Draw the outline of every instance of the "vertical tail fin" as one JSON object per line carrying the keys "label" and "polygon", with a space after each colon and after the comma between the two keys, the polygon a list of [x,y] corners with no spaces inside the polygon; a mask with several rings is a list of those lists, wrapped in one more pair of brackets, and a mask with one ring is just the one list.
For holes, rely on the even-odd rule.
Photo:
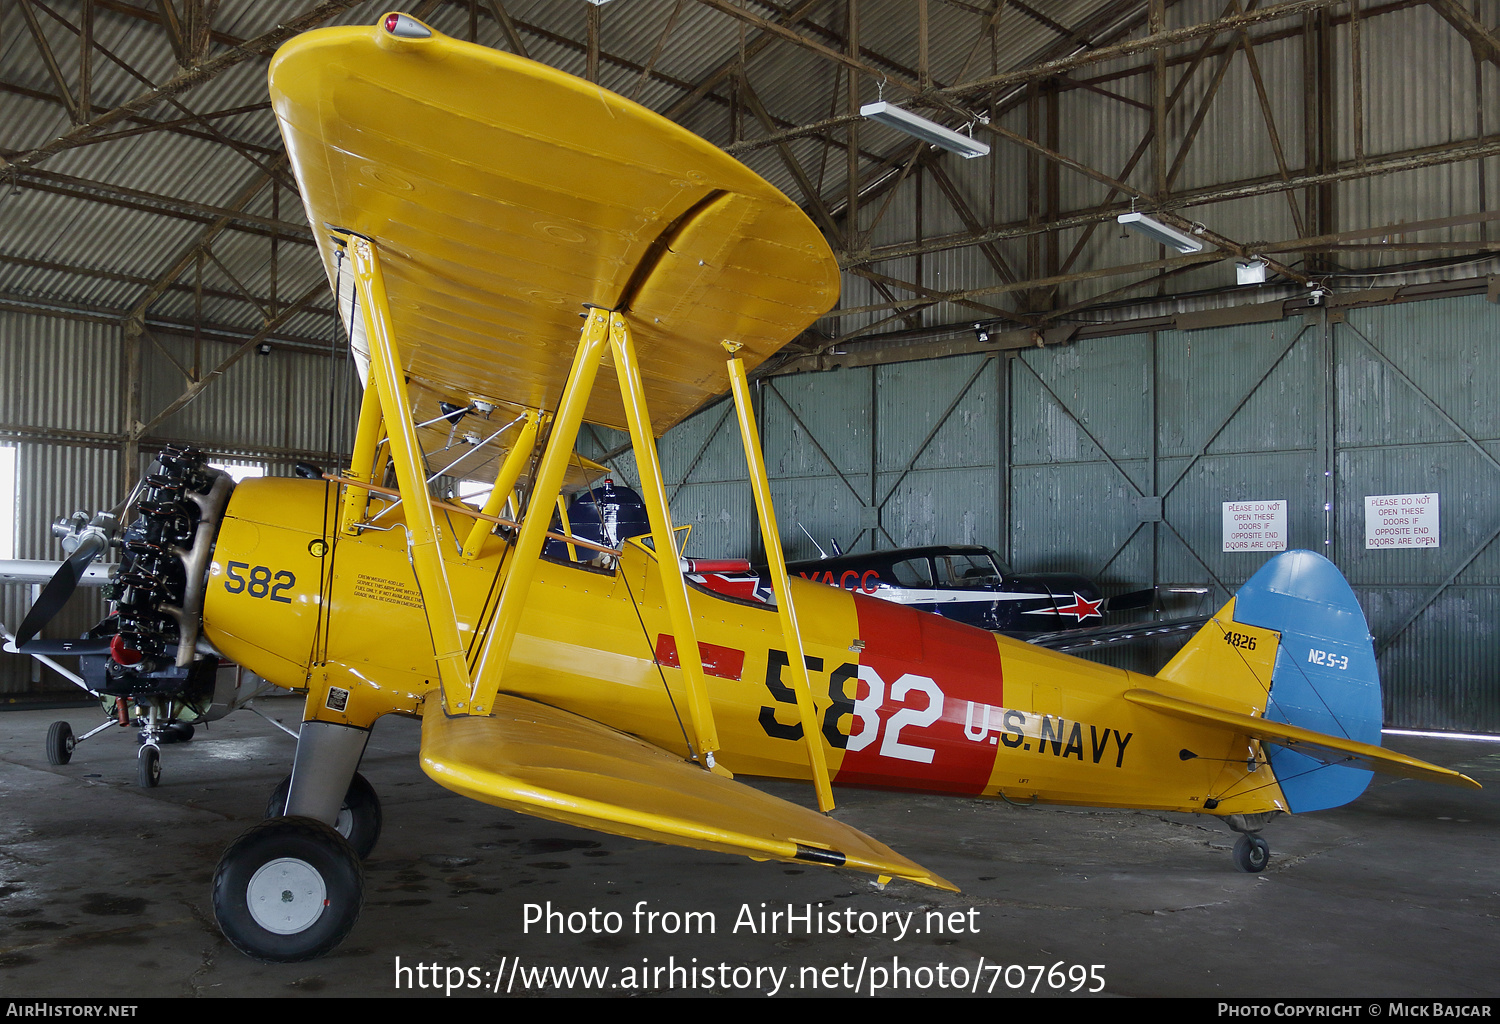
{"label": "vertical tail fin", "polygon": [[[1378,747],[1383,719],[1381,692],[1372,641],[1364,615],[1348,583],[1332,563],[1312,551],[1290,551],[1277,556],[1260,569],[1157,677],[1208,691],[1203,695],[1248,699],[1259,717]],[[1280,745],[1266,745],[1271,766],[1291,810],[1299,812],[1339,806],[1362,794],[1372,774],[1367,769],[1331,764]],[[1247,677],[1256,681],[1247,689]]]}

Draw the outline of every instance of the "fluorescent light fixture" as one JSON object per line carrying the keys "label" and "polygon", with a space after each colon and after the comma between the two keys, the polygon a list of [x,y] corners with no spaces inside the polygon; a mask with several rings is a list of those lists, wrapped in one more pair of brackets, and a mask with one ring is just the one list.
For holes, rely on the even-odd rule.
{"label": "fluorescent light fixture", "polygon": [[991,147],[886,101],[879,101],[861,106],[860,111],[862,116],[894,128],[928,143],[935,145],[969,159],[988,155]]}
{"label": "fluorescent light fixture", "polygon": [[1262,258],[1256,257],[1249,260],[1236,263],[1236,276],[1238,285],[1249,285],[1262,284],[1266,281],[1267,261]]}
{"label": "fluorescent light fixture", "polygon": [[1203,242],[1170,227],[1141,213],[1132,211],[1118,216],[1117,223],[1186,254],[1200,252],[1204,247]]}

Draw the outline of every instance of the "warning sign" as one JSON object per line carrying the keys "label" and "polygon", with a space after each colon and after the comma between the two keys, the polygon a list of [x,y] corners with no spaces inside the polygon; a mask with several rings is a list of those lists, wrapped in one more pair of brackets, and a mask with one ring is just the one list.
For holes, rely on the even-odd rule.
{"label": "warning sign", "polygon": [[1439,493],[1365,496],[1365,549],[1438,547],[1440,539],[1439,520]]}
{"label": "warning sign", "polygon": [[1223,502],[1223,552],[1277,552],[1287,550],[1287,500]]}

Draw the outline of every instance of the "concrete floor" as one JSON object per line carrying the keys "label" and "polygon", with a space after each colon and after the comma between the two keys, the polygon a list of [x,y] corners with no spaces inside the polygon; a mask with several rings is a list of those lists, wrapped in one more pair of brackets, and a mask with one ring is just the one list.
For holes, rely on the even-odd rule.
{"label": "concrete floor", "polygon": [[[80,734],[97,718],[90,709],[0,713],[0,993],[7,997],[370,996],[443,994],[446,981],[523,994],[586,991],[581,979],[527,981],[540,968],[608,968],[607,994],[807,994],[881,991],[910,995],[1032,988],[1040,965],[1059,967],[1062,991],[1078,987],[1131,996],[1500,996],[1500,744],[1391,738],[1390,746],[1470,773],[1489,788],[1479,793],[1378,777],[1364,797],[1341,810],[1283,819],[1267,829],[1274,860],[1261,876],[1238,873],[1229,859],[1234,835],[1213,820],[1184,815],[1011,806],[1001,802],[841,790],[837,815],[960,885],[962,894],[937,893],[900,882],[878,892],[862,876],[645,844],[556,825],[465,800],[428,781],[417,764],[418,724],[389,718],[377,727],[362,769],[382,797],[386,831],[366,866],[366,908],[347,941],[329,958],[273,967],[240,956],[216,931],[210,901],[211,878],[222,849],[262,815],[268,793],[289,771],[294,741],[250,713],[202,728],[190,744],[164,747],[162,784],[152,791],[137,787],[132,731],[112,730],[80,746],[69,766],[48,766],[43,743],[49,722],[66,717]],[[736,922],[765,910],[812,907],[826,933],[764,934]],[[928,924],[935,908],[958,933],[827,934],[832,922]],[[525,926],[527,907],[549,907],[584,928],[574,935]],[[675,914],[713,913],[714,934],[686,934]],[[300,699],[262,700],[265,712],[294,725]],[[632,914],[637,907],[659,913],[653,935]],[[777,794],[804,800],[806,787],[772,784]]]}

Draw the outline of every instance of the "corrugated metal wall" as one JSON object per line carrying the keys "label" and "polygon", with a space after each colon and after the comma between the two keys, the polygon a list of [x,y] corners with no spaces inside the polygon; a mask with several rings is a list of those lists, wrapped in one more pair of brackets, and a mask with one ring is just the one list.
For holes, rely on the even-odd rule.
{"label": "corrugated metal wall", "polygon": [[[119,429],[121,400],[119,330],[88,322],[0,313],[0,434],[17,449],[15,557],[25,559],[60,559],[63,553],[49,531],[52,520],[77,510],[107,508],[118,502],[118,449],[109,439]],[[23,657],[0,655],[0,696],[67,685]],[[104,607],[95,592],[79,595],[58,619],[55,635],[78,635],[100,618]],[[36,591],[29,586],[0,587],[0,620],[13,630],[22,621]]]}
{"label": "corrugated metal wall", "polygon": [[[791,558],[817,554],[801,527],[825,546],[831,537],[852,551],[930,543],[980,543],[996,548],[1013,568],[1084,571],[1115,591],[1153,584],[1211,587],[1215,606],[1261,565],[1263,555],[1222,552],[1222,501],[1288,499],[1290,545],[1329,551],[1356,588],[1378,640],[1391,724],[1500,732],[1500,409],[1500,307],[1473,296],[1345,311],[1319,309],[1277,323],[1092,339],[1061,347],[773,378],[756,386],[756,402],[785,545]],[[54,516],[117,501],[120,394],[119,330],[80,321],[0,316],[0,427],[19,448],[17,558],[57,558],[48,525]],[[327,415],[348,396],[345,364],[314,355],[246,357],[161,431],[287,473],[291,462],[350,436],[351,420]],[[662,459],[677,521],[694,524],[691,555],[738,557],[756,550],[755,526],[735,419],[722,402],[685,422],[662,439]],[[1428,550],[1365,551],[1363,498],[1368,494],[1440,493],[1442,546]],[[182,377],[160,353],[146,355],[147,410],[175,395]],[[6,658],[0,694],[33,690],[29,665]],[[620,435],[587,432],[585,452],[596,456],[620,447]],[[1110,658],[1153,670],[1170,652],[1159,649]],[[6,593],[4,621],[18,623],[30,597]],[[611,460],[621,479],[634,483],[634,463],[627,451]],[[94,606],[74,612],[66,628],[82,630],[98,612]]]}
{"label": "corrugated metal wall", "polygon": [[[118,325],[0,312],[0,442],[17,447],[16,558],[58,560],[64,553],[49,530],[53,520],[76,511],[108,509],[120,500],[122,438],[124,434],[123,333]],[[347,360],[279,350],[266,357],[250,355],[239,360],[193,402],[149,432],[152,439],[194,443],[226,462],[263,464],[271,475],[289,475],[296,460],[318,461],[329,449],[353,437]],[[147,418],[183,392],[187,379],[165,354],[192,369],[192,339],[162,336],[142,344],[143,404]],[[71,692],[74,688],[49,670],[36,670],[29,659],[0,654],[0,696],[47,691]],[[101,618],[103,606],[96,591],[83,591],[48,629],[48,636],[78,635]],[[14,630],[34,599],[32,587],[0,587],[0,620]],[[205,340],[199,352],[201,366],[214,367],[236,346]],[[142,444],[142,463],[152,459],[156,444]]]}
{"label": "corrugated metal wall", "polygon": [[[1434,727],[1500,729],[1500,508],[1500,413],[1495,396],[1500,395],[1500,307],[1478,297],[1349,312],[1347,323],[1336,329],[1338,428],[1337,551],[1370,618],[1387,687],[1387,714],[1393,720]],[[1431,551],[1363,550],[1363,495],[1439,493],[1441,546]]]}
{"label": "corrugated metal wall", "polygon": [[[278,349],[266,356],[246,355],[231,365],[193,401],[157,426],[152,433],[161,437],[188,439],[205,450],[243,455],[267,464],[272,475],[289,475],[293,463],[351,445],[359,398],[357,382],[351,394],[348,361],[319,354]],[[168,335],[142,347],[143,406],[147,415],[167,407],[190,383],[180,367],[195,370],[193,339]],[[196,366],[199,376],[220,365],[239,345],[215,340],[201,341]],[[345,409],[344,416],[332,415],[334,409]]]}
{"label": "corrugated metal wall", "polygon": [[[1015,570],[1066,570],[1092,575],[1111,593],[1151,585],[1210,588],[1210,598],[1178,598],[1178,614],[1215,609],[1265,561],[1266,554],[1222,551],[1223,501],[1287,499],[1289,545],[1329,553],[1351,581],[1372,624],[1385,681],[1389,725],[1500,732],[1500,414],[1500,307],[1474,296],[1345,311],[1317,309],[1276,323],[1118,336],[1004,356],[970,356],[770,379],[756,390],[783,541],[791,558],[817,554],[799,528],[861,551],[882,548],[931,543],[978,543],[995,547]],[[734,421],[721,403],[698,414],[662,439],[663,460],[677,522],[696,524],[689,554],[738,558],[756,547],[749,494]],[[1365,495],[1440,493],[1442,545],[1428,550],[1365,551]],[[1165,645],[1104,655],[1110,662],[1154,672],[1175,649]]]}

